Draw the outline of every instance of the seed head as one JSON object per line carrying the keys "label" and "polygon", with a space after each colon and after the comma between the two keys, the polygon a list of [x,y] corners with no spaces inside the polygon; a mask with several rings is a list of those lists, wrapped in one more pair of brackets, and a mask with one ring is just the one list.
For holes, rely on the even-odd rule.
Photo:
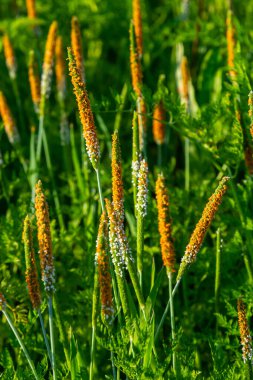
{"label": "seed head", "polygon": [[[50,26],[47,38],[44,57],[42,74],[41,85],[41,97],[46,98],[49,96],[51,85],[52,74],[53,62],[55,50],[55,46],[57,34],[58,25],[56,21],[53,21],[51,25]],[[41,104],[43,105],[43,101]]]}
{"label": "seed head", "polygon": [[165,140],[165,123],[164,125],[165,119],[165,110],[161,101],[155,105],[153,115],[153,134],[154,140],[159,146],[159,144],[163,144]]}
{"label": "seed head", "polygon": [[30,51],[29,58],[29,79],[31,94],[34,107],[36,113],[40,112],[39,111],[40,97],[41,88],[40,90],[40,83],[37,64],[35,60],[34,51]]}
{"label": "seed head", "polygon": [[123,224],[124,221],[124,195],[122,175],[122,170],[121,153],[118,133],[119,132],[115,131],[112,138],[112,195],[113,207],[116,214],[119,219]]}
{"label": "seed head", "polygon": [[35,0],[26,0],[26,5],[28,18],[32,19],[36,18],[36,17]]}
{"label": "seed head", "polygon": [[66,86],[65,67],[65,61],[63,52],[63,48],[62,37],[58,36],[56,40],[55,52],[56,60],[55,70],[56,72],[56,78],[57,88],[59,96],[63,99],[65,94]]}
{"label": "seed head", "polygon": [[147,208],[148,188],[148,165],[145,159],[140,160],[140,166],[138,176],[137,197],[136,209],[139,214],[143,219],[147,214]]}
{"label": "seed head", "polygon": [[14,53],[13,47],[10,40],[8,35],[6,34],[4,34],[3,39],[3,46],[6,63],[9,73],[11,79],[15,79],[16,77],[16,73],[17,69],[15,56]]}
{"label": "seed head", "polygon": [[77,16],[73,16],[71,22],[71,45],[74,55],[76,62],[77,69],[80,71],[81,77],[84,82],[85,82],[84,62],[82,44],[81,36],[80,27]]}
{"label": "seed head", "polygon": [[136,50],[134,38],[134,31],[133,26],[131,23],[130,30],[130,64],[132,81],[132,85],[135,92],[137,96],[141,96],[142,95],[141,91],[142,85],[142,70],[140,61],[137,53]]}
{"label": "seed head", "polygon": [[252,363],[253,350],[252,349],[252,341],[246,316],[246,311],[245,306],[242,300],[238,299],[237,303],[238,315],[238,321],[240,333],[242,349],[242,357],[245,364],[248,361]]}
{"label": "seed head", "polygon": [[188,86],[189,78],[188,61],[186,57],[184,55],[182,58],[181,64],[182,82],[182,102],[187,105],[188,105],[189,101],[189,91]]}
{"label": "seed head", "polygon": [[136,41],[138,56],[138,57],[140,60],[143,54],[143,43],[142,26],[141,7],[141,5],[140,0],[132,0],[133,19],[134,29]]}
{"label": "seed head", "polygon": [[102,315],[106,320],[111,317],[114,311],[113,309],[112,294],[111,278],[109,260],[109,242],[108,231],[109,221],[104,210],[101,216],[98,233],[96,249],[96,255],[98,267],[98,271],[100,288],[100,294],[102,309]]}
{"label": "seed head", "polygon": [[158,212],[158,225],[160,237],[160,243],[163,262],[164,265],[169,272],[174,272],[175,262],[175,256],[174,245],[173,241],[172,234],[171,220],[169,210],[169,198],[167,189],[165,183],[165,178],[161,175],[159,175],[156,184],[156,196]]}
{"label": "seed head", "polygon": [[191,236],[190,241],[186,248],[184,255],[181,262],[177,277],[177,281],[180,280],[185,270],[190,264],[194,262],[203,242],[206,233],[222,201],[224,195],[227,189],[226,183],[229,179],[229,177],[223,177],[215,191],[209,199],[205,207],[201,217],[194,230]]}
{"label": "seed head", "polygon": [[227,51],[228,57],[227,59],[228,65],[230,69],[229,73],[231,78],[233,78],[237,75],[234,69],[235,47],[236,43],[235,36],[235,29],[233,24],[232,15],[232,11],[228,9],[226,24],[227,28],[226,32],[227,46]]}
{"label": "seed head", "polygon": [[20,139],[19,134],[16,127],[14,120],[8,105],[6,101],[6,99],[2,92],[0,90],[0,114],[2,118],[4,125],[5,131],[11,144],[19,143]]}
{"label": "seed head", "polygon": [[39,309],[41,304],[40,286],[39,285],[35,257],[33,244],[32,229],[31,223],[28,214],[24,220],[23,237],[24,246],[26,265],[26,281],[31,302],[34,309]]}
{"label": "seed head", "polygon": [[1,292],[0,294],[0,311],[4,309],[5,309],[6,305],[6,301],[5,298]]}
{"label": "seed head", "polygon": [[69,71],[75,94],[79,110],[79,114],[83,128],[83,134],[86,142],[87,152],[91,162],[95,170],[97,169],[99,164],[100,152],[96,129],[90,103],[85,84],[82,79],[80,72],[77,68],[76,62],[71,48],[68,48],[69,67]]}
{"label": "seed head", "polygon": [[35,205],[37,224],[38,236],[39,248],[40,262],[43,284],[44,282],[45,289],[48,294],[52,294],[55,290],[54,283],[55,285],[55,272],[53,259],[51,234],[50,225],[48,205],[44,194],[41,181],[39,180],[35,188]]}

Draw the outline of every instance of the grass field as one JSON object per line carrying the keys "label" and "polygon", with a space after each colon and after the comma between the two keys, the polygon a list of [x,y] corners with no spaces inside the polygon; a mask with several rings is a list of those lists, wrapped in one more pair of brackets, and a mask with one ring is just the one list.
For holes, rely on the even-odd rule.
{"label": "grass field", "polygon": [[0,325],[0,379],[50,379],[118,380],[171,379],[253,379],[251,335],[253,306],[253,121],[252,62],[253,58],[252,3],[244,1],[164,0],[84,1],[1,0],[0,5]]}

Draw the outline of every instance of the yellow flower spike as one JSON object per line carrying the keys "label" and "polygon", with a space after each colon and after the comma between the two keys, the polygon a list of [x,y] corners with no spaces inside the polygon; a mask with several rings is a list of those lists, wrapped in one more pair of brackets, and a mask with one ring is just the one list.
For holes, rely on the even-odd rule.
{"label": "yellow flower spike", "polygon": [[112,138],[112,193],[112,197],[113,207],[116,214],[119,219],[123,224],[124,221],[124,193],[122,175],[122,170],[121,153],[118,133],[119,132],[115,131]]}
{"label": "yellow flower spike", "polygon": [[143,53],[143,40],[142,25],[141,6],[140,0],[133,0],[132,3],[133,17],[133,21],[135,34],[137,50],[139,59],[142,57]]}
{"label": "yellow flower spike", "polygon": [[252,348],[252,341],[246,316],[246,311],[245,306],[242,300],[238,299],[237,303],[238,317],[238,322],[240,333],[242,349],[242,357],[245,364],[248,360],[251,364],[252,362],[253,351]]}
{"label": "yellow flower spike", "polygon": [[8,35],[6,34],[4,34],[3,39],[3,46],[6,63],[11,79],[15,79],[16,77],[16,73],[17,69],[15,56],[14,53],[13,47],[10,40]]}
{"label": "yellow flower spike", "polygon": [[164,143],[165,139],[165,110],[161,101],[155,105],[153,113],[153,137],[155,142],[159,145]]}
{"label": "yellow flower spike", "polygon": [[26,5],[28,18],[32,19],[36,18],[36,11],[35,4],[35,0],[26,0]]}
{"label": "yellow flower spike", "polygon": [[97,170],[99,166],[100,152],[99,144],[93,115],[88,95],[85,84],[82,79],[81,74],[77,67],[72,48],[68,48],[69,72],[73,86],[78,106],[79,111],[79,115],[83,129],[83,135],[85,139],[86,143],[87,152],[91,162],[94,169]]}
{"label": "yellow flower spike", "polygon": [[73,16],[71,22],[71,47],[72,47],[76,62],[77,67],[81,74],[82,80],[85,81],[84,62],[82,46],[81,34],[78,19],[76,16]]}
{"label": "yellow flower spike", "polygon": [[38,74],[38,69],[37,65],[35,61],[34,51],[30,51],[29,58],[29,65],[28,69],[30,88],[31,94],[34,107],[36,113],[39,112],[40,96],[41,89],[40,88],[40,82]]}
{"label": "yellow flower spike", "polygon": [[56,74],[56,80],[58,93],[60,94],[63,99],[65,97],[64,96],[66,88],[65,66],[65,61],[63,52],[63,48],[62,37],[58,36],[56,40],[55,52],[56,58],[55,70]]}
{"label": "yellow flower spike", "polygon": [[161,175],[159,175],[156,184],[156,196],[158,212],[158,225],[160,237],[160,243],[163,263],[166,268],[168,272],[175,272],[175,253],[173,240],[172,235],[171,220],[169,212],[169,198],[167,189],[165,183],[165,178]]}
{"label": "yellow flower spike", "polygon": [[233,24],[233,20],[232,18],[233,14],[231,10],[228,10],[226,22],[227,30],[226,29],[227,49],[227,62],[230,69],[229,73],[231,78],[233,79],[236,75],[236,73],[234,69],[235,49],[236,44],[235,35],[235,29]]}
{"label": "yellow flower spike", "polygon": [[5,97],[1,91],[0,92],[0,114],[2,118],[4,125],[5,131],[11,144],[14,144],[19,142],[20,141],[20,137],[16,127],[15,122],[11,113],[10,109],[8,105]]}
{"label": "yellow flower spike", "polygon": [[43,190],[42,186],[42,182],[39,180],[35,187],[35,205],[37,224],[38,236],[40,263],[42,275],[42,279],[45,287],[46,292],[50,295],[55,292],[55,286],[54,288],[55,280],[55,272],[53,259],[51,235],[49,213],[48,206]]}

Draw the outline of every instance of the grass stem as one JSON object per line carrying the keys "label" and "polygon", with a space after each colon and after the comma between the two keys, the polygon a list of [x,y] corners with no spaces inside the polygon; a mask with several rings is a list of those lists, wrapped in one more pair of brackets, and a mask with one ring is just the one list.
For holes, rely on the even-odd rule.
{"label": "grass stem", "polygon": [[49,296],[48,300],[49,318],[50,339],[51,346],[52,364],[53,376],[53,380],[55,380],[57,379],[56,372],[55,353],[55,346],[54,333],[53,314],[53,307],[52,296]]}
{"label": "grass stem", "polygon": [[41,311],[39,308],[38,313],[39,317],[41,326],[44,339],[46,347],[48,354],[49,359],[52,366],[52,356],[51,351],[47,337],[47,335],[45,329],[44,322],[42,316]]}

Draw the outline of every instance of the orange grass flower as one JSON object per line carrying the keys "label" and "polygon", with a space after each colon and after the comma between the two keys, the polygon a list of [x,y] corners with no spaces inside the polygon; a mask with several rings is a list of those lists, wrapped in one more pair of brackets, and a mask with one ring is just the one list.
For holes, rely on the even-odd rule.
{"label": "orange grass flower", "polygon": [[42,274],[42,279],[47,293],[52,294],[55,290],[54,286],[55,282],[55,272],[53,259],[52,248],[52,244],[50,226],[49,213],[48,206],[43,190],[42,186],[42,182],[39,180],[35,188],[35,206],[37,223],[38,235],[39,250],[41,270]]}
{"label": "orange grass flower", "polygon": [[252,349],[252,341],[246,316],[246,311],[245,306],[242,300],[238,299],[237,303],[238,315],[238,321],[240,333],[242,349],[242,357],[245,364],[248,360],[252,363],[253,350]]}
{"label": "orange grass flower", "polygon": [[138,177],[137,192],[137,198],[136,209],[139,214],[143,219],[147,214],[147,209],[148,189],[148,165],[145,159],[140,160]]}
{"label": "orange grass flower", "polygon": [[191,236],[190,241],[186,248],[184,255],[181,262],[177,277],[177,281],[179,281],[188,265],[194,262],[203,242],[206,233],[222,201],[224,195],[227,189],[226,183],[229,179],[229,177],[223,177],[215,191],[209,199],[205,207],[201,217],[194,230]]}
{"label": "orange grass flower", "polygon": [[57,21],[53,21],[51,25],[50,26],[47,38],[45,49],[43,64],[43,67],[41,83],[41,97],[48,97],[49,95],[51,83],[52,73],[53,62],[55,50],[55,46],[57,34],[58,25]]}
{"label": "orange grass flower", "polygon": [[56,66],[55,64],[56,78],[57,88],[58,92],[63,99],[66,88],[65,68],[65,61],[63,52],[63,48],[62,37],[58,36],[56,40],[55,52],[56,58]]}
{"label": "orange grass flower", "polygon": [[83,82],[85,80],[84,63],[82,45],[81,35],[79,21],[78,23],[78,18],[75,16],[73,16],[71,22],[71,46],[73,50],[76,62],[77,67],[80,71]]}
{"label": "orange grass flower", "polygon": [[124,221],[124,194],[122,175],[122,170],[121,153],[118,133],[119,132],[115,131],[112,137],[112,162],[111,166],[112,170],[112,195],[113,207],[119,219],[123,224]]}
{"label": "orange grass flower", "polygon": [[230,69],[229,73],[231,77],[232,78],[236,76],[236,73],[234,69],[235,48],[236,43],[235,36],[235,29],[233,23],[232,16],[233,14],[231,10],[228,10],[226,22],[227,30],[226,29],[227,48],[227,52],[228,56],[227,59],[228,65]]}
{"label": "orange grass flower", "polygon": [[31,223],[28,214],[24,221],[23,233],[22,238],[23,238],[25,255],[26,265],[26,281],[31,302],[34,309],[39,309],[41,304],[41,297],[37,271],[35,257],[33,244],[32,229]]}
{"label": "orange grass flower", "polygon": [[111,278],[109,260],[109,252],[108,219],[104,210],[100,218],[100,222],[99,227],[96,248],[96,256],[98,268],[99,281],[100,287],[100,294],[102,309],[102,315],[106,320],[111,317],[114,311],[113,307],[112,294]]}
{"label": "orange grass flower", "polygon": [[139,143],[140,151],[143,151],[145,142],[145,138],[147,129],[147,124],[146,113],[147,113],[146,109],[146,105],[144,100],[142,97],[138,97],[137,102],[138,119],[139,139]]}
{"label": "orange grass flower", "polygon": [[189,88],[188,86],[189,78],[188,61],[186,57],[184,55],[182,58],[181,64],[182,82],[182,102],[187,105],[188,105],[189,99]]}
{"label": "orange grass flower", "polygon": [[83,135],[86,142],[87,152],[91,162],[95,170],[99,169],[98,168],[100,155],[100,151],[94,119],[88,95],[85,84],[82,79],[80,72],[77,68],[72,48],[68,48],[69,70],[78,106],[79,114],[83,128]]}
{"label": "orange grass flower", "polygon": [[11,79],[15,79],[16,77],[16,69],[17,71],[16,61],[14,53],[13,47],[10,40],[8,35],[6,34],[4,34],[3,39],[3,46],[6,63]]}
{"label": "orange grass flower", "polygon": [[35,0],[26,0],[26,5],[28,18],[32,19],[36,18],[36,17]]}
{"label": "orange grass flower", "polygon": [[134,0],[132,1],[133,19],[134,29],[136,41],[137,50],[139,58],[139,59],[142,57],[143,53],[143,43],[142,26],[141,7],[141,5],[140,0]]}
{"label": "orange grass flower", "polygon": [[1,292],[0,294],[0,312],[3,308],[4,310],[6,306],[6,302],[5,298]]}
{"label": "orange grass flower", "polygon": [[175,260],[176,262],[175,255],[174,246],[172,237],[172,233],[171,220],[169,212],[169,198],[167,189],[165,183],[165,179],[163,175],[159,175],[156,184],[156,196],[158,212],[158,226],[160,237],[160,243],[163,263],[166,268],[168,272],[175,272]]}
{"label": "orange grass flower", "polygon": [[14,120],[9,107],[7,103],[6,99],[2,92],[0,90],[0,114],[2,118],[4,125],[5,131],[11,144],[19,143],[20,139]]}
{"label": "orange grass flower", "polygon": [[153,133],[154,141],[159,145],[164,143],[165,139],[165,123],[164,125],[165,119],[165,110],[163,106],[163,104],[161,101],[155,105],[153,113]]}
{"label": "orange grass flower", "polygon": [[40,82],[38,74],[38,69],[37,64],[35,61],[34,51],[30,51],[29,58],[29,65],[28,70],[30,87],[32,99],[34,106],[35,112],[37,113],[39,112],[40,96],[40,90],[41,92],[40,86]]}
{"label": "orange grass flower", "polygon": [[248,97],[248,101],[249,109],[248,113],[250,118],[250,133],[253,141],[253,91],[250,91]]}

